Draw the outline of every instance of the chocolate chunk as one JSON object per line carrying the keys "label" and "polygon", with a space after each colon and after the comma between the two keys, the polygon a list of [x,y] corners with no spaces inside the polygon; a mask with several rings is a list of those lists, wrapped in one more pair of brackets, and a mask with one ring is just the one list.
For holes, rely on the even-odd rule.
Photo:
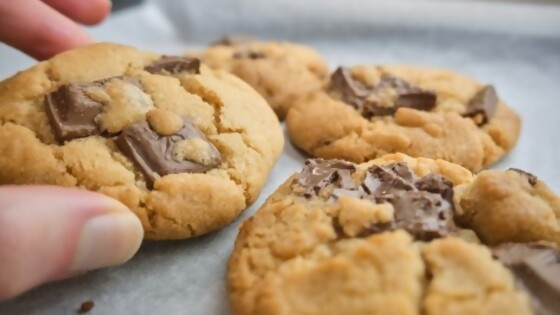
{"label": "chocolate chunk", "polygon": [[405,163],[395,163],[387,166],[383,166],[373,165],[368,171],[365,177],[362,185],[367,192],[372,195],[380,196],[385,194],[389,194],[395,191],[405,190],[409,191],[414,189],[412,174]]}
{"label": "chocolate chunk", "polygon": [[360,198],[363,194],[363,188],[355,183],[351,175],[355,172],[355,168],[351,169],[341,169],[336,172],[336,178],[335,185],[339,187],[333,189],[331,193],[331,199],[337,199],[344,195],[356,198]]}
{"label": "chocolate chunk", "polygon": [[445,237],[455,232],[457,228],[453,220],[453,186],[452,182],[437,174],[431,174],[421,178],[417,178],[405,163],[394,163],[382,166],[374,165],[368,169],[361,184],[356,184],[350,175],[355,171],[355,167],[350,163],[332,160],[308,160],[303,170],[296,178],[298,184],[306,189],[302,195],[307,198],[318,195],[320,190],[328,185],[335,185],[330,196],[326,197],[327,201],[335,200],[345,195],[360,199],[366,199],[376,204],[385,203],[391,203],[394,209],[394,216],[393,221],[380,224],[375,224],[359,234],[359,236],[366,236],[375,233],[398,229],[403,229],[407,231],[417,239],[427,241],[440,237]]}
{"label": "chocolate chunk", "polygon": [[431,110],[436,104],[437,97],[435,93],[418,88],[403,80],[389,75],[384,75],[375,87],[372,92],[378,95],[395,94],[397,95],[392,107],[387,107],[381,106],[375,102],[367,100],[364,104],[363,115],[367,117],[394,115],[399,108],[404,107],[427,111]]}
{"label": "chocolate chunk", "polygon": [[535,186],[538,181],[538,177],[535,175],[531,173],[524,171],[520,169],[514,168],[509,168],[510,171],[513,171],[518,173],[526,177],[530,185]]}
{"label": "chocolate chunk", "polygon": [[560,252],[555,248],[545,243],[531,243],[527,244],[515,243],[507,243],[499,246],[493,249],[494,256],[511,271],[515,278],[517,286],[527,292],[531,298],[532,304],[535,314],[540,315],[553,315],[560,314]]}
{"label": "chocolate chunk", "polygon": [[114,79],[118,79],[140,87],[140,83],[137,79],[129,77],[119,76],[100,80],[89,83],[72,83],[63,85],[57,90],[45,96],[44,102],[45,110],[56,140],[60,143],[68,140],[100,134],[101,132],[98,125],[96,124],[95,119],[103,110],[103,103],[94,100],[88,96],[86,92],[88,89],[101,87],[108,82]]}
{"label": "chocolate chunk", "polygon": [[267,57],[265,53],[261,52],[252,51],[246,50],[242,50],[244,51],[238,51],[233,54],[233,58],[236,59],[250,59],[254,60],[259,59],[263,59]]}
{"label": "chocolate chunk", "polygon": [[78,311],[79,314],[84,314],[89,312],[93,309],[95,305],[93,301],[91,300],[89,300],[82,303],[79,308]]}
{"label": "chocolate chunk", "polygon": [[[348,69],[340,67],[331,75],[331,80],[328,89],[329,93],[334,94],[344,102],[352,106],[368,119],[375,116],[383,116],[394,115],[399,108],[404,107],[427,111],[431,110],[436,104],[437,97],[435,93],[418,88],[403,80],[392,76],[386,75],[382,76],[380,81],[375,87],[368,87],[359,81],[352,78]],[[390,106],[382,105],[377,101],[370,99],[372,95],[390,97],[397,95]]]}
{"label": "chocolate chunk", "polygon": [[377,202],[388,202],[392,204],[394,209],[394,220],[388,223],[376,224],[360,234],[363,236],[370,234],[399,229],[403,229],[412,235],[416,240],[429,241],[433,239],[447,236],[457,229],[454,223],[451,204],[438,195],[422,191],[399,191],[390,194],[386,194],[380,197],[376,198]]}
{"label": "chocolate chunk", "polygon": [[77,84],[71,83],[60,87],[57,91],[51,93],[46,96],[44,102],[46,112],[56,140],[61,143],[67,140],[99,134],[100,132],[98,125],[95,122],[95,118],[103,111],[103,104],[88,97],[85,92],[88,87],[92,87],[98,85],[94,83],[88,84]]}
{"label": "chocolate chunk", "polygon": [[[116,144],[123,154],[131,159],[145,176],[148,188],[152,188],[155,180],[162,176],[170,174],[185,173],[203,173],[215,167],[221,163],[221,158],[220,154],[214,145],[208,142],[205,137],[191,121],[187,118],[183,117],[183,127],[176,134],[168,136],[163,136],[152,130],[147,122],[143,122],[135,124],[123,130],[121,134],[116,140]],[[187,160],[179,161],[172,158],[173,152],[177,143],[183,139],[199,138],[207,142],[211,149],[211,153],[214,158],[212,162],[206,165]]]}
{"label": "chocolate chunk", "polygon": [[430,174],[415,182],[416,188],[421,191],[426,191],[432,193],[442,195],[443,199],[448,201],[449,203],[453,203],[453,193],[454,195],[453,187],[453,183],[439,174]]}
{"label": "chocolate chunk", "polygon": [[492,118],[495,113],[499,100],[495,88],[491,85],[487,85],[480,90],[468,103],[466,111],[462,116],[467,117],[475,118],[475,122],[480,126],[485,125]]}
{"label": "chocolate chunk", "polygon": [[147,72],[154,74],[170,74],[172,75],[182,73],[184,72],[192,74],[200,74],[200,60],[196,58],[185,57],[175,56],[164,56],[150,65],[149,65],[144,68]]}
{"label": "chocolate chunk", "polygon": [[304,197],[309,198],[313,196],[317,196],[320,190],[330,184],[336,183],[336,182],[340,183],[339,187],[343,189],[350,189],[354,187],[353,181],[351,175],[356,169],[352,163],[336,160],[310,159],[305,162],[303,170],[297,175],[296,180],[299,185],[305,189],[303,195]]}
{"label": "chocolate chunk", "polygon": [[256,41],[255,40],[255,39],[251,37],[245,36],[227,36],[223,38],[210,44],[210,46],[234,46],[248,44]]}
{"label": "chocolate chunk", "polygon": [[364,188],[369,194],[365,198],[377,203],[392,203],[394,210],[394,222],[390,224],[376,225],[367,230],[371,233],[402,228],[407,231],[417,239],[427,241],[440,237],[446,236],[457,229],[453,220],[452,183],[435,174],[429,175],[416,180],[405,163],[395,163],[385,166],[372,166],[368,171],[363,183]]}
{"label": "chocolate chunk", "polygon": [[351,105],[361,112],[365,98],[371,93],[370,89],[358,81],[353,79],[348,69],[340,66],[331,76],[331,78],[328,89],[330,93],[337,94],[343,102]]}

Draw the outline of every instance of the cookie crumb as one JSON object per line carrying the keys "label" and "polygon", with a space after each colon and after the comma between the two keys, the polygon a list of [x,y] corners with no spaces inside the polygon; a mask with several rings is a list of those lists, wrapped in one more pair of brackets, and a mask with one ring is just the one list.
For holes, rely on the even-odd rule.
{"label": "cookie crumb", "polygon": [[153,130],[163,136],[169,136],[174,134],[180,130],[183,126],[183,122],[181,118],[176,114],[170,111],[161,109],[154,109],[149,111],[146,116],[149,123]]}
{"label": "cookie crumb", "polygon": [[78,313],[80,314],[84,314],[89,312],[94,308],[95,304],[92,300],[87,300],[81,304],[79,310],[78,308]]}

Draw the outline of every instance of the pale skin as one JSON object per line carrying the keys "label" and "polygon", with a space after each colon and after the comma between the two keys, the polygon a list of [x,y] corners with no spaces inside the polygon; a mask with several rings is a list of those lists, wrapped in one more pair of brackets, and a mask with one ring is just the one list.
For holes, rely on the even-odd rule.
{"label": "pale skin", "polygon": [[[10,299],[42,284],[82,274],[90,270],[121,264],[130,259],[137,252],[143,237],[143,231],[140,221],[121,202],[92,192],[57,187],[35,186],[1,186],[0,191],[0,300]],[[39,60],[47,59],[60,52],[90,43],[91,39],[79,24],[92,25],[103,21],[110,12],[111,4],[109,0],[0,0],[0,41],[5,43]]]}

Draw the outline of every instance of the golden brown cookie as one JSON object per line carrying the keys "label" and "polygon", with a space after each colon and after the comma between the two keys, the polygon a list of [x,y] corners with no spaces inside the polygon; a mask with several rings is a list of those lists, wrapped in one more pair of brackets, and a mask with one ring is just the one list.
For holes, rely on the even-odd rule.
{"label": "golden brown cookie", "polygon": [[321,57],[310,48],[299,44],[284,42],[268,42],[256,41],[245,38],[227,38],[215,43],[200,55],[204,62],[213,68],[227,70],[244,80],[265,97],[280,119],[285,117],[290,107],[294,104],[296,100],[308,94],[321,88],[328,76],[328,67]]}
{"label": "golden brown cookie", "polygon": [[[518,243],[516,238],[502,238],[503,244],[491,248],[480,243],[474,232],[459,224],[456,219],[457,202],[461,204],[465,187],[474,187],[479,179],[465,168],[445,161],[411,157],[401,154],[393,154],[359,165],[339,160],[308,160],[301,172],[292,176],[273,194],[253,217],[243,223],[229,262],[228,286],[232,308],[236,315],[285,314],[422,314],[426,315],[557,314],[560,309],[560,253],[547,236],[534,243]],[[529,204],[513,205],[512,211],[518,211]],[[512,171],[497,171],[496,175],[508,174]]]}
{"label": "golden brown cookie", "polygon": [[457,188],[457,219],[461,224],[474,230],[485,243],[495,245],[506,242],[533,242],[543,240],[553,242],[560,246],[560,198],[551,191],[544,182],[538,180],[535,175],[516,169],[505,171],[490,170],[481,172],[471,185],[462,186]]}
{"label": "golden brown cookie", "polygon": [[0,184],[43,184],[82,188],[103,193],[119,200],[129,207],[142,220],[146,237],[152,239],[179,239],[203,234],[225,226],[256,199],[283,146],[283,137],[278,120],[264,99],[247,84],[225,72],[211,70],[193,58],[162,56],[115,44],[96,44],[61,54],[0,82]]}
{"label": "golden brown cookie", "polygon": [[412,156],[447,160],[477,172],[495,162],[512,149],[519,137],[521,121],[517,114],[500,99],[491,85],[483,85],[465,76],[446,70],[408,66],[358,66],[353,68],[340,68],[332,74],[330,82],[324,90],[315,93],[295,104],[286,120],[289,135],[294,144],[315,157],[343,159],[359,163],[390,153],[401,152]]}

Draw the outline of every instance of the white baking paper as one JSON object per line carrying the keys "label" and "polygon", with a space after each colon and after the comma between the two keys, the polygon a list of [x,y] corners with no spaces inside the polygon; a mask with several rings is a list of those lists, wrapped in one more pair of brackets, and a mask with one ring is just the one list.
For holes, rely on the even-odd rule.
{"label": "white baking paper", "polygon": [[[306,38],[306,42],[321,52],[332,66],[362,63],[408,63],[450,68],[495,85],[500,96],[521,114],[523,121],[522,137],[515,150],[494,167],[500,168],[516,167],[535,173],[560,193],[560,49],[560,40],[550,35],[550,29],[543,30],[543,35],[518,33],[511,31],[491,34],[469,29],[422,28],[421,24],[411,28],[400,28],[388,23],[386,28],[373,31],[368,36],[314,39]],[[55,315],[74,314],[83,301],[91,299],[96,303],[91,315],[154,314],[225,315],[229,313],[225,283],[226,263],[234,241],[239,223],[253,213],[264,200],[270,194],[291,174],[301,167],[304,156],[287,141],[285,149],[258,201],[235,222],[221,231],[192,240],[168,242],[146,242],[136,256],[124,266],[93,272],[85,276],[42,287],[11,301],[0,303],[0,314],[21,315]],[[118,14],[102,26],[90,30],[97,40],[121,42],[164,53],[180,53],[187,49],[198,48],[199,44],[181,42],[173,25],[152,4]],[[32,60],[4,46],[0,46],[0,77],[5,77],[32,64]],[[206,42],[216,39],[209,36],[199,40]],[[207,1],[189,1],[191,6]],[[218,19],[207,23],[219,23]],[[538,29],[534,24],[529,28]]]}

